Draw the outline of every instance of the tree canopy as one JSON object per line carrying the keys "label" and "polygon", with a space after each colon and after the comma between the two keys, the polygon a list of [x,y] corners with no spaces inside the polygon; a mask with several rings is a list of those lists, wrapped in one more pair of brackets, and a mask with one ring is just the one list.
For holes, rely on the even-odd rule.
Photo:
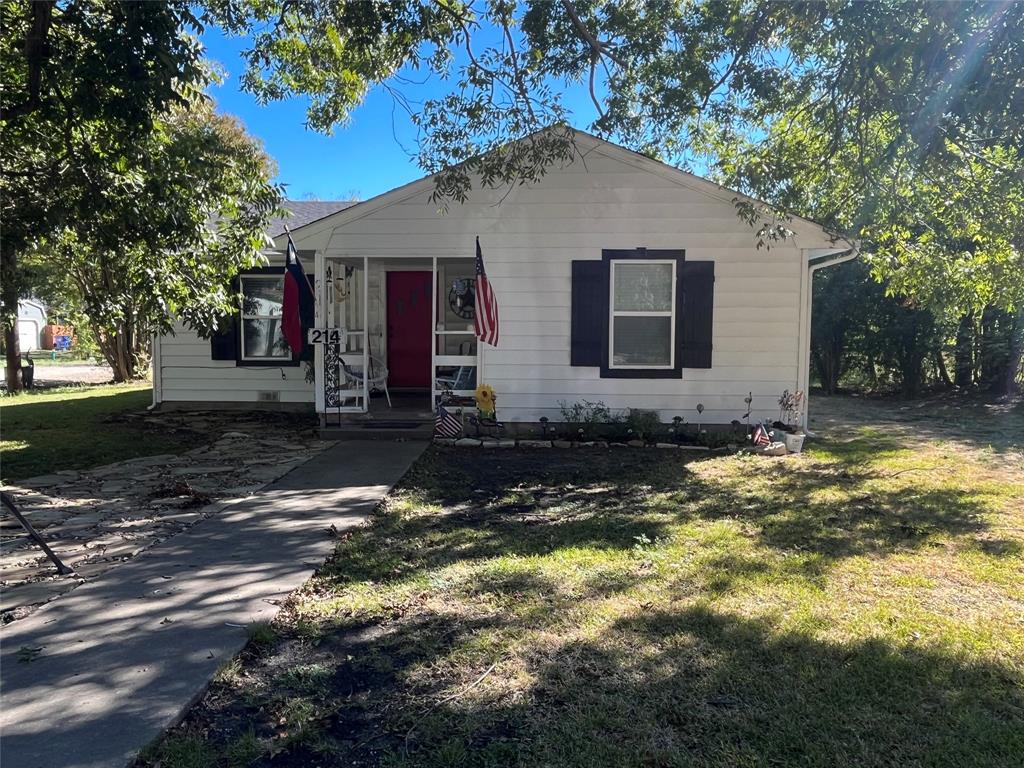
{"label": "tree canopy", "polygon": [[[573,156],[572,133],[558,128],[572,123],[652,156],[703,172],[766,201],[778,212],[809,216],[866,245],[875,276],[945,322],[990,308],[1018,313],[1024,330],[1021,207],[1024,200],[1024,4],[977,0],[949,3],[932,0],[816,0],[782,3],[759,0],[244,0],[147,2],[0,0],[5,34],[0,65],[6,87],[0,97],[5,286],[4,307],[9,319],[17,253],[87,221],[91,247],[108,247],[128,225],[133,243],[166,243],[130,200],[143,177],[161,178],[140,153],[165,130],[176,105],[195,105],[210,78],[194,33],[208,24],[247,38],[242,86],[263,102],[303,96],[310,128],[328,133],[347,122],[372,88],[387,89],[418,130],[420,166],[437,175],[437,198],[463,200],[472,184],[503,185],[538,179],[551,164]],[[223,242],[236,265],[248,258],[256,221],[244,236]],[[571,113],[564,96],[573,89],[588,92],[594,112],[587,118]],[[203,239],[192,207],[178,234],[185,245]],[[417,102],[412,78],[439,79],[444,85]],[[762,226],[760,237],[778,237],[782,229]],[[270,200],[250,184],[246,194]],[[236,203],[227,217],[248,209]],[[759,211],[738,211],[753,220]]]}
{"label": "tree canopy", "polygon": [[166,329],[171,314],[209,330],[228,304],[227,283],[239,267],[253,263],[264,244],[264,227],[280,202],[280,190],[271,183],[271,161],[234,120],[216,115],[204,91],[213,78],[198,41],[188,33],[200,29],[188,2],[117,2],[113,0],[74,0],[60,3],[5,0],[0,4],[5,32],[0,63],[5,85],[0,103],[0,191],[3,203],[3,306],[9,387],[18,387],[17,301],[33,275],[43,274],[76,292],[119,379],[134,374],[137,355],[153,329]]}
{"label": "tree canopy", "polygon": [[200,93],[209,81],[199,42],[182,32],[196,25],[187,2],[150,3],[79,0],[64,3],[5,0],[0,4],[0,22],[5,30],[0,49],[0,72],[4,85],[0,98],[0,184],[6,248],[20,250],[38,238],[58,229],[68,217],[88,214],[90,206],[102,207],[111,170],[137,153],[136,139],[150,131],[155,118],[174,104],[186,103]]}
{"label": "tree canopy", "polygon": [[[387,87],[406,107],[421,130],[421,162],[427,170],[442,170],[560,121],[573,120],[562,99],[566,89],[580,83],[588,86],[598,115],[589,128],[639,150],[673,161],[685,161],[713,146],[738,146],[797,116],[826,151],[813,159],[826,171],[849,160],[841,150],[854,146],[861,178],[912,146],[915,159],[938,158],[957,165],[991,147],[1020,147],[1024,138],[1024,38],[1024,6],[1004,3],[885,0],[868,4],[846,0],[781,3],[753,0],[607,2],[599,0],[486,0],[425,3],[389,0],[371,3],[342,0],[209,0],[204,18],[232,32],[251,35],[243,86],[264,101],[298,95],[309,96],[308,122],[316,130],[329,131],[346,122],[371,87]],[[485,175],[502,180],[525,178],[566,150],[555,142],[512,156],[506,153]],[[402,99],[410,70],[420,70],[450,83],[447,94],[416,105]],[[748,167],[745,180],[758,182]],[[454,181],[449,193],[465,189]]]}
{"label": "tree canopy", "polygon": [[[469,0],[350,2],[346,0],[209,0],[203,18],[250,39],[243,86],[263,101],[306,95],[309,126],[328,132],[347,121],[371,87],[388,90],[418,129],[421,167],[437,174],[437,198],[463,199],[476,178],[491,186],[535,180],[550,164],[573,155],[572,135],[556,126],[582,121],[565,106],[569,89],[588,90],[594,117],[583,120],[591,131],[663,160],[701,171],[771,205],[766,209],[739,204],[738,214],[759,227],[756,236],[770,241],[787,233],[777,214],[805,215],[864,245],[874,276],[946,325],[987,308],[1016,313],[1024,341],[1024,4],[975,0],[953,3],[930,0],[813,0],[781,3],[768,0]],[[416,102],[411,79],[426,76],[445,82],[442,95]]]}
{"label": "tree canopy", "polygon": [[221,317],[238,307],[229,285],[239,270],[261,262],[268,216],[277,209],[281,197],[279,188],[270,183],[274,164],[234,118],[217,114],[209,102],[201,102],[170,110],[139,143],[147,160],[144,165],[122,169],[122,177],[92,221],[70,222],[29,251],[28,265],[65,298],[73,298],[88,320],[96,340],[118,381],[130,379],[144,369],[152,332],[168,333],[179,320],[203,332],[215,329]]}

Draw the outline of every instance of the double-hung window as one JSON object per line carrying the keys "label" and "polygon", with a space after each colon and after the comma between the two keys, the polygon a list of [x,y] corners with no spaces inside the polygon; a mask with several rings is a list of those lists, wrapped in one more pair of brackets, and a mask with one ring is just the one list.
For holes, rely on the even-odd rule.
{"label": "double-hung window", "polygon": [[626,259],[610,261],[609,342],[608,368],[613,369],[673,369],[676,364],[676,276],[677,262],[673,260],[649,260]]}
{"label": "double-hung window", "polygon": [[290,349],[282,333],[283,277],[276,275],[241,275],[240,282],[242,296],[241,327],[241,361],[271,361],[292,359]]}

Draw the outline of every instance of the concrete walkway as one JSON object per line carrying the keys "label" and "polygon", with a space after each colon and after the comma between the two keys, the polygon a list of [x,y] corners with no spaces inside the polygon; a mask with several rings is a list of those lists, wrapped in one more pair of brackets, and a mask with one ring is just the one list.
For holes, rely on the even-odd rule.
{"label": "concrete walkway", "polygon": [[332,523],[341,529],[358,525],[424,449],[425,443],[378,441],[347,441],[327,450],[247,500],[234,505],[0,631],[0,763],[6,768],[122,768],[146,745],[180,717],[204,690],[215,671],[245,645],[249,622],[273,618],[279,601],[302,584],[334,549],[335,541],[325,531]]}

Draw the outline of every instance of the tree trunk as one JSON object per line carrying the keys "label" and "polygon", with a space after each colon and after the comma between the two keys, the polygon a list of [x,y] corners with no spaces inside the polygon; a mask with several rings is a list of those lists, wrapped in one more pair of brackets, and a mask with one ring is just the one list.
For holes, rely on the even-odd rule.
{"label": "tree trunk", "polygon": [[1014,316],[1011,337],[1010,350],[1002,387],[1002,394],[1013,395],[1019,392],[1022,372],[1022,360],[1024,360],[1024,308],[1019,308]]}
{"label": "tree trunk", "polygon": [[940,348],[934,352],[934,359],[938,375],[944,386],[948,388],[953,386],[953,381],[950,377],[943,356],[942,350]]}
{"label": "tree trunk", "polygon": [[817,343],[812,339],[813,348],[812,349],[813,359],[822,387],[826,394],[832,395],[838,391],[840,380],[846,368],[846,332],[836,330],[823,341]]}
{"label": "tree trunk", "polygon": [[114,383],[124,383],[138,378],[144,372],[147,362],[149,335],[145,329],[137,329],[132,321],[121,321],[116,324],[112,333],[109,329],[101,329],[95,323],[91,324],[101,352],[112,369]]}
{"label": "tree trunk", "polygon": [[900,365],[901,381],[901,391],[903,396],[907,398],[913,398],[917,397],[920,391],[920,386],[922,378],[924,356],[920,354],[910,353],[902,360]]}
{"label": "tree trunk", "polygon": [[1015,344],[1016,318],[1008,313],[990,306],[985,308],[982,318],[981,348],[979,368],[981,385],[986,389],[996,394],[1006,394],[1007,382],[1012,382],[1016,376],[1017,361],[1012,360]]}
{"label": "tree trunk", "polygon": [[17,277],[17,255],[12,248],[3,248],[0,252],[0,301],[5,349],[6,381],[7,392],[17,392],[23,389],[20,342],[17,325],[19,290],[19,281]]}
{"label": "tree trunk", "polygon": [[126,354],[125,337],[120,323],[114,332],[98,328],[94,325],[94,334],[101,351],[104,357],[110,366],[113,374],[113,382],[122,383],[132,380],[134,374],[131,354]]}
{"label": "tree trunk", "polygon": [[959,387],[969,387],[973,384],[974,376],[974,366],[973,343],[975,333],[973,317],[973,313],[966,313],[961,318],[956,335],[954,377],[955,385]]}

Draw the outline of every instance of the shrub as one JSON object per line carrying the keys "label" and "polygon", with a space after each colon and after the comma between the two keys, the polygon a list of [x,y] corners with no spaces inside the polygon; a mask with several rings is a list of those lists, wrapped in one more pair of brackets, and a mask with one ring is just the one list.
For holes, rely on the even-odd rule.
{"label": "shrub", "polygon": [[628,417],[626,419],[626,426],[632,433],[632,438],[637,439],[650,440],[655,438],[662,429],[662,425],[658,413],[652,410],[634,409],[630,409]]}
{"label": "shrub", "polygon": [[699,443],[707,446],[712,449],[724,447],[728,445],[741,443],[743,439],[738,439],[734,433],[726,431],[717,430],[712,432],[705,432],[700,435]]}
{"label": "shrub", "polygon": [[594,402],[583,400],[570,405],[564,401],[558,401],[562,420],[565,426],[565,432],[564,437],[568,439],[590,441],[601,435],[601,426],[622,421],[602,401]]}

